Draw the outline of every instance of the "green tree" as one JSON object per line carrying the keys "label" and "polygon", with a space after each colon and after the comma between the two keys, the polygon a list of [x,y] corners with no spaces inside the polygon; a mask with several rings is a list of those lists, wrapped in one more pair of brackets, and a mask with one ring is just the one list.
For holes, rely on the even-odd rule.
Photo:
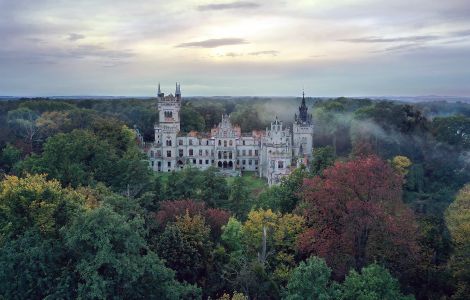
{"label": "green tree", "polygon": [[455,299],[466,299],[470,293],[470,184],[466,184],[459,192],[455,200],[448,208],[445,215],[446,222],[452,237],[452,239],[454,246],[454,251],[451,257],[449,264],[455,281],[456,291],[453,297]]}
{"label": "green tree", "polygon": [[251,207],[251,199],[248,188],[247,188],[244,177],[240,176],[236,176],[230,186],[229,198],[226,207],[237,217],[243,220]]}
{"label": "green tree", "polygon": [[202,172],[201,185],[202,185],[201,194],[201,199],[207,203],[211,207],[222,207],[224,202],[226,202],[228,198],[229,189],[226,182],[225,178],[217,173],[217,168],[211,167],[206,170]]}
{"label": "green tree", "polygon": [[7,144],[2,150],[0,154],[0,173],[1,173],[3,169],[3,172],[8,173],[12,170],[13,166],[21,159],[21,150],[18,149],[10,144]]}
{"label": "green tree", "polygon": [[198,131],[203,131],[205,127],[205,121],[202,115],[193,107],[192,103],[188,102],[185,102],[182,107],[180,112],[181,118],[181,129],[183,132]]}
{"label": "green tree", "polygon": [[9,126],[12,130],[18,137],[23,138],[29,148],[27,152],[31,152],[33,149],[33,144],[37,139],[39,131],[36,121],[38,118],[38,114],[31,110],[27,108],[20,108],[8,112],[8,116],[7,118]]}
{"label": "green tree", "polygon": [[322,175],[323,170],[333,165],[335,160],[334,151],[332,147],[330,146],[324,146],[326,147],[321,147],[313,149],[313,158],[310,167],[310,172],[312,176]]}
{"label": "green tree", "polygon": [[362,269],[360,274],[352,269],[341,286],[341,294],[340,299],[347,300],[410,300],[415,298],[412,296],[406,296],[401,293],[398,281],[390,275],[387,269],[375,264],[362,268]]}
{"label": "green tree", "polygon": [[330,281],[331,269],[326,264],[324,260],[315,256],[312,256],[304,262],[301,262],[293,271],[287,284],[283,299],[292,300],[321,300],[336,299],[338,293],[337,290],[337,286]]}
{"label": "green tree", "polygon": [[186,281],[190,283],[197,283],[203,287],[207,277],[212,259],[213,244],[210,239],[210,228],[205,224],[204,220],[199,214],[192,217],[187,212],[184,216],[176,218],[176,221],[172,224],[167,225],[157,245],[157,253],[165,260],[167,265],[175,271],[179,280]]}
{"label": "green tree", "polygon": [[144,298],[167,299],[179,299],[189,295],[196,296],[200,293],[196,288],[178,283],[174,278],[174,272],[165,267],[163,262],[159,259],[157,255],[148,248],[143,236],[142,219],[136,218],[129,220],[105,206],[93,210],[78,216],[70,227],[65,232],[65,243],[69,250],[73,266],[71,272],[61,278],[59,285],[75,284],[76,297],[83,299],[109,298],[118,296],[123,299],[140,299]]}

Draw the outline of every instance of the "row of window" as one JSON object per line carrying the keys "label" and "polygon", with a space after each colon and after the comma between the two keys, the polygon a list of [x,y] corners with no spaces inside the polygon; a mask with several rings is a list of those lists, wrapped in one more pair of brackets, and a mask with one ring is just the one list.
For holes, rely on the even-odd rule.
{"label": "row of window", "polygon": [[[251,150],[237,150],[237,155],[240,156],[254,156],[258,156],[259,154],[258,150],[254,150],[254,151],[250,149]],[[232,151],[218,151],[218,158],[220,159],[224,158],[225,159],[232,159],[233,157]],[[198,153],[200,157],[201,156],[205,155],[206,156],[214,156],[214,150],[210,150],[210,152],[208,149],[202,150],[204,149],[199,149]],[[160,157],[161,155],[161,151],[157,149],[156,153],[152,150],[150,154],[152,158],[155,157]],[[184,150],[182,149],[178,149],[178,156],[183,158],[184,154]],[[188,149],[188,156],[194,156],[194,149]],[[167,150],[167,157],[171,157],[172,150]]]}
{"label": "row of window", "polygon": [[[222,142],[224,147],[233,146],[233,140],[228,140],[230,141],[224,140],[218,140],[218,145],[221,146],[222,146]],[[171,139],[167,139],[166,142],[166,146],[172,146],[172,142]],[[181,139],[179,140],[178,141],[178,145],[181,146],[183,145],[183,140]],[[195,145],[192,139],[189,139],[189,145]],[[206,140],[205,145],[209,145],[209,140]],[[243,139],[242,144],[242,145],[246,145],[246,143]],[[199,145],[201,145],[201,143],[199,140]]]}
{"label": "row of window", "polygon": [[[258,165],[258,160],[241,160],[237,160],[237,164],[240,165],[240,161],[242,165]],[[203,162],[207,165],[208,165],[210,161],[211,164],[214,164],[214,160],[210,160],[206,159],[207,160],[198,159],[200,160],[194,159],[192,161],[193,164],[197,164],[198,161],[200,166],[201,164],[202,166]],[[168,167],[171,168],[171,161],[168,161],[167,164]],[[283,164],[283,162],[281,161],[279,161],[280,165],[279,168],[282,168]],[[159,160],[157,164],[159,168],[161,167],[161,163]],[[154,165],[154,161],[151,162],[153,168]],[[274,163],[274,161],[270,161],[273,163]]]}

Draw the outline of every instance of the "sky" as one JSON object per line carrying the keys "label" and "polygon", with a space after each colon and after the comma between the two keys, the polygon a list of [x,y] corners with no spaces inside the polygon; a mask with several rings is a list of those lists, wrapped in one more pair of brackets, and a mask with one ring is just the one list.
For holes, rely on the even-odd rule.
{"label": "sky", "polygon": [[304,88],[307,96],[398,96],[439,95],[470,96],[470,0],[464,0],[286,0],[254,1],[134,0],[0,0],[0,95],[21,96],[95,95],[130,96],[154,96],[159,81],[165,93],[174,93],[175,82],[180,82],[183,96],[299,96]]}

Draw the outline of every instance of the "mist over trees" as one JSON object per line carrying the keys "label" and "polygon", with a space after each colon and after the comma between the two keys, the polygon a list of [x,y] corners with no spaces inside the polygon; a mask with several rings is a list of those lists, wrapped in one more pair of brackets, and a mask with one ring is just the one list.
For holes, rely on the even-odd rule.
{"label": "mist over trees", "polygon": [[[76,100],[25,99],[0,102],[0,299],[78,298],[169,299],[348,299],[466,299],[470,292],[470,137],[470,104],[432,102],[415,104],[365,99],[310,99],[306,101],[315,123],[313,161],[295,170],[278,185],[270,187],[253,173],[246,172],[240,177],[223,177],[214,167],[204,171],[190,168],[168,174],[153,174],[137,143],[134,128],[138,129],[146,141],[151,141],[157,116],[154,99]],[[219,122],[222,114],[230,112],[232,122],[240,125],[243,132],[264,129],[276,115],[289,126],[299,103],[298,99],[278,98],[252,98],[240,99],[192,98],[182,100],[182,132],[208,131]]]}

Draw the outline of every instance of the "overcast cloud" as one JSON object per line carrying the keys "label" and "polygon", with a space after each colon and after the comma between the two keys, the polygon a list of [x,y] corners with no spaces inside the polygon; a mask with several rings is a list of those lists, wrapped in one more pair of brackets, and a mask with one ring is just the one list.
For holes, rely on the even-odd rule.
{"label": "overcast cloud", "polygon": [[470,0],[435,1],[423,0],[371,0],[227,1],[93,0],[71,1],[49,0],[0,0],[0,95],[42,96],[53,95],[124,95],[147,96],[154,95],[157,83],[161,81],[164,92],[171,92],[175,81],[181,82],[183,95],[260,95],[271,96],[298,95],[304,87],[309,96],[432,95],[470,95]]}

